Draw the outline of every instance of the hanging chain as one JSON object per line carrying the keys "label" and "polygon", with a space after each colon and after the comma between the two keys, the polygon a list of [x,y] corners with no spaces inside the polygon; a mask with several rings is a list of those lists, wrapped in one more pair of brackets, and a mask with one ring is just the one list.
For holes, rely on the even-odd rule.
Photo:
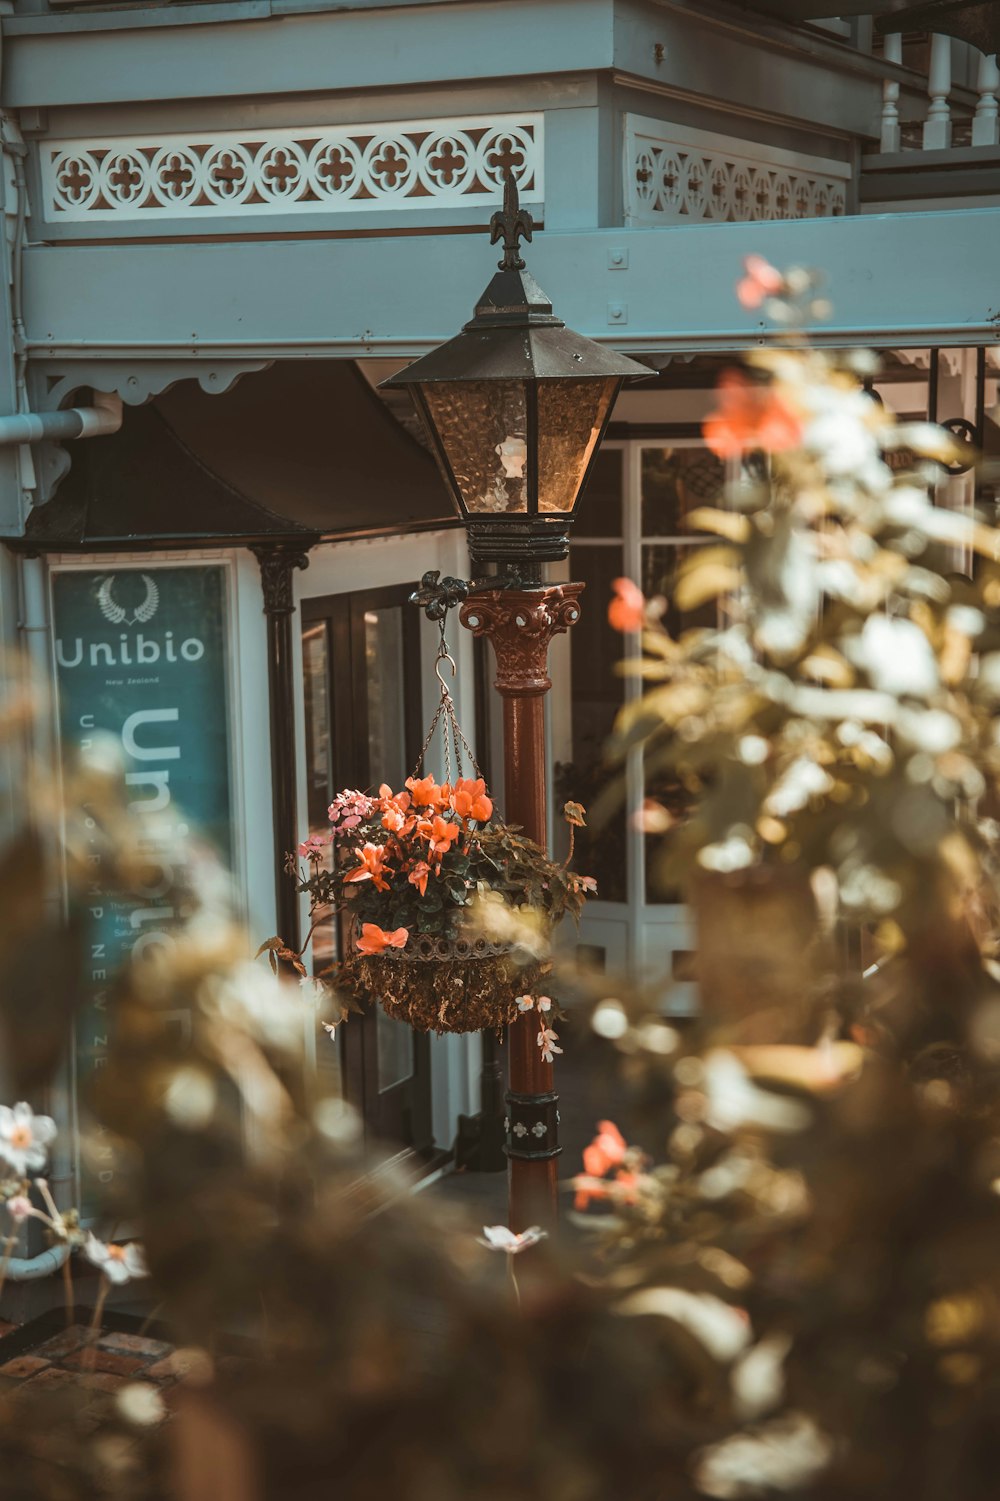
{"label": "hanging chain", "polygon": [[[444,664],[450,665],[452,678],[456,676],[457,666],[449,650],[445,632],[447,611],[454,606],[450,602],[432,617],[438,620],[440,636],[434,668],[440,687],[439,701],[412,774],[415,779],[423,767],[425,757],[440,725],[444,751],[445,781],[451,785],[453,781],[452,758],[454,754],[454,778],[460,778],[462,774],[463,750],[476,779],[482,780],[482,774],[474,753],[459,724],[452,695],[443,673]],[[412,602],[425,603],[415,595],[410,597]]]}

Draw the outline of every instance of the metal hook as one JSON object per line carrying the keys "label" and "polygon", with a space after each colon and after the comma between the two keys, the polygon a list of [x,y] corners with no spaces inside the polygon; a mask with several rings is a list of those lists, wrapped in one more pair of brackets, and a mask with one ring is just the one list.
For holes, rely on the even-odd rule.
{"label": "metal hook", "polygon": [[442,662],[450,662],[452,679],[454,679],[457,673],[457,666],[455,661],[449,652],[445,651],[439,653],[435,663],[435,672],[444,695],[449,695],[449,689],[441,671],[441,666]]}

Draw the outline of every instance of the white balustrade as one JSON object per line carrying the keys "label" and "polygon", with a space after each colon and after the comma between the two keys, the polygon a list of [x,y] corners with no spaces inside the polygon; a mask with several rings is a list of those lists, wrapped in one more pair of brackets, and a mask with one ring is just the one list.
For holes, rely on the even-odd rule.
{"label": "white balustrade", "polygon": [[1000,140],[1000,112],[998,108],[998,94],[1000,90],[1000,74],[996,57],[982,55],[979,64],[977,86],[979,97],[972,127],[972,146],[996,146]]}
{"label": "white balustrade", "polygon": [[[900,86],[898,80],[886,79],[883,84],[883,105],[881,125],[881,151],[886,154],[900,151],[901,141],[899,109]],[[884,36],[884,57],[886,62],[902,64],[902,36],[898,32]]]}
{"label": "white balustrade", "polygon": [[935,33],[931,39],[928,91],[930,103],[923,130],[923,149],[928,150],[946,149],[952,145],[952,124],[949,100],[952,82],[952,52],[951,37]]}

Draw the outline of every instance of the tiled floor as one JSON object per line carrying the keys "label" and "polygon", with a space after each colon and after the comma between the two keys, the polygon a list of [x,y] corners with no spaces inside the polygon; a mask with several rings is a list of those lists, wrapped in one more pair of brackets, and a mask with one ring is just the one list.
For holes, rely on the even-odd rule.
{"label": "tiled floor", "polygon": [[[150,1383],[164,1393],[176,1383],[179,1375],[172,1346],[160,1338],[122,1328],[106,1328],[95,1338],[86,1322],[77,1322],[68,1327],[56,1328],[57,1320],[51,1314],[21,1328],[0,1324],[0,1393],[13,1397],[22,1391],[29,1397],[42,1390],[73,1384],[95,1392],[113,1392],[130,1382]],[[115,1316],[115,1324],[121,1324],[121,1316]]]}

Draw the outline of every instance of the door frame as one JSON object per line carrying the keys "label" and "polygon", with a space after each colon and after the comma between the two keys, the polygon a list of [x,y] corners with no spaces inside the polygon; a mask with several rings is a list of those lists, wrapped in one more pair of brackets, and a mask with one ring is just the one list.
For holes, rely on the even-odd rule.
{"label": "door frame", "polygon": [[[302,633],[318,622],[328,623],[328,695],[330,719],[331,784],[334,788],[371,786],[378,774],[369,766],[368,705],[366,694],[365,612],[406,605],[413,585],[397,584],[302,598],[300,604]],[[409,1139],[408,1147],[422,1156],[433,1155],[431,1064],[430,1039],[427,1033],[413,1032],[413,1073],[399,1084],[380,1091],[378,1076],[378,1017],[372,1006],[338,1029],[345,1097],[359,1109],[371,1134],[387,1141]],[[405,764],[412,767],[419,755],[422,734],[421,649],[419,630],[404,628],[402,632],[404,682]],[[342,920],[336,936],[341,953],[346,937],[346,923]]]}

